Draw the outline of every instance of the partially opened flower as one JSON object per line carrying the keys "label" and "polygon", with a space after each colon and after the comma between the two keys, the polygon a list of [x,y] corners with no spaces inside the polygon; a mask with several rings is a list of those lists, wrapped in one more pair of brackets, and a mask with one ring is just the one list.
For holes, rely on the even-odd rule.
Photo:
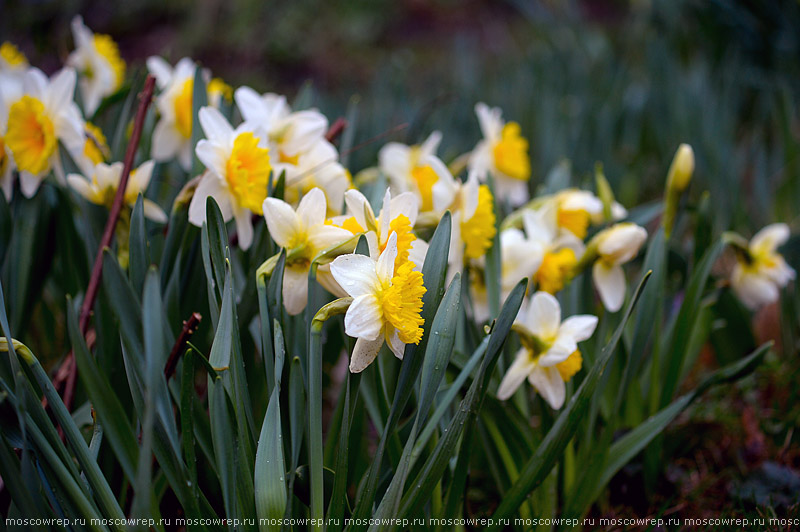
{"label": "partially opened flower", "polygon": [[79,83],[85,110],[88,115],[95,112],[103,99],[111,95],[119,89],[124,81],[125,69],[125,63],[121,58],[117,45],[109,35],[95,34],[83,24],[83,20],[79,15],[72,19],[72,31],[76,48],[67,59],[67,64],[75,68],[81,76]]}
{"label": "partially opened flower", "polygon": [[779,290],[795,278],[797,272],[788,265],[783,257],[777,252],[777,248],[786,242],[790,235],[789,227],[782,223],[776,223],[763,228],[752,238],[745,249],[738,250],[737,261],[731,276],[731,284],[736,294],[747,307],[755,310],[763,305],[777,301],[779,297]]}
{"label": "partially opened flower", "polygon": [[483,137],[473,150],[469,160],[469,170],[477,173],[481,179],[485,179],[490,172],[495,180],[495,191],[499,196],[515,206],[523,204],[528,198],[528,182],[531,174],[530,159],[528,153],[528,141],[521,136],[519,123],[513,122],[505,123],[502,118],[502,111],[498,108],[490,108],[484,103],[478,103],[475,107]]}
{"label": "partially opened flower", "polygon": [[76,81],[75,71],[70,68],[62,69],[49,80],[39,69],[31,68],[24,75],[22,88],[23,94],[14,101],[3,101],[0,105],[8,108],[7,125],[4,141],[11,153],[20,177],[21,190],[26,197],[33,197],[44,178],[53,170],[58,179],[63,182],[64,174],[58,148],[59,141],[63,143],[67,150],[73,153],[82,149],[84,139],[80,111],[72,99]]}
{"label": "partially opened flower", "polygon": [[620,309],[624,301],[626,290],[626,284],[624,272],[621,266],[634,258],[647,238],[647,233],[645,229],[633,223],[620,223],[598,233],[592,240],[589,246],[597,256],[592,268],[592,273],[595,286],[606,309],[614,313]]}
{"label": "partially opened flower", "polygon": [[296,210],[284,201],[274,198],[266,198],[263,203],[263,213],[272,239],[281,247],[286,249],[287,255],[283,278],[283,301],[287,311],[291,315],[299,314],[306,306],[308,293],[308,276],[311,262],[320,252],[351,239],[353,235],[345,229],[325,223],[326,203],[325,193],[319,188],[313,188],[301,200]]}
{"label": "partially opened flower", "polygon": [[398,192],[412,192],[418,197],[420,212],[436,211],[434,203],[434,186],[441,180],[454,180],[446,165],[435,155],[441,140],[441,132],[435,131],[420,145],[410,146],[395,142],[389,143],[382,147],[378,156],[380,170],[387,175],[393,188]]}
{"label": "partially opened flower", "polygon": [[418,344],[422,337],[424,321],[420,314],[422,309],[422,297],[426,291],[421,273],[414,270],[412,262],[406,261],[396,265],[397,250],[397,234],[393,232],[389,238],[385,248],[376,261],[370,257],[358,254],[349,254],[338,257],[331,264],[331,273],[340,286],[354,299],[347,311],[344,319],[345,331],[349,336],[357,338],[350,362],[350,372],[357,373],[363,371],[376,357],[384,342],[398,358],[403,359],[405,344]]}
{"label": "partially opened flower", "polygon": [[563,406],[565,399],[565,383],[581,368],[582,360],[577,344],[592,336],[598,321],[597,317],[589,315],[579,315],[568,318],[562,322],[560,305],[555,297],[545,292],[536,292],[527,307],[520,315],[513,328],[519,333],[523,346],[518,352],[514,361],[499,385],[497,392],[498,399],[507,400],[527,377],[529,382],[553,409],[558,409]]}
{"label": "partially opened flower", "polygon": [[556,207],[551,201],[536,210],[526,210],[523,214],[523,224],[528,238],[539,243],[543,253],[541,263],[533,276],[537,288],[542,291],[554,294],[563,288],[579,258],[583,254],[585,246],[582,241],[571,232],[558,226]]}
{"label": "partially opened flower", "polygon": [[225,220],[235,219],[241,249],[247,249],[252,242],[253,232],[251,221],[252,214],[262,215],[262,205],[267,196],[269,176],[272,169],[270,155],[264,140],[258,137],[244,124],[234,129],[217,109],[209,106],[199,110],[199,120],[206,137],[197,144],[196,151],[198,157],[208,170],[201,177],[189,207],[189,219],[192,224],[201,226],[206,218],[206,202],[209,195],[215,199]]}
{"label": "partially opened flower", "polygon": [[[123,162],[116,162],[110,165],[101,162],[96,165],[90,175],[84,177],[78,174],[71,174],[67,176],[67,182],[75,191],[92,203],[110,208],[113,203],[120,182],[123,169]],[[124,204],[133,207],[137,200],[139,193],[144,194],[150,182],[155,162],[149,160],[131,171],[124,194]],[[150,219],[160,223],[167,223],[167,216],[160,206],[151,200],[143,197],[143,214]]]}

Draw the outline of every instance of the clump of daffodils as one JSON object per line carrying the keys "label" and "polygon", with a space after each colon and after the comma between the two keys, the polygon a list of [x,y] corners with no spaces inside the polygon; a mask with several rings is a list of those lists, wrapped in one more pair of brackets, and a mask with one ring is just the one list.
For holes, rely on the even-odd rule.
{"label": "clump of daffodils", "polygon": [[[308,305],[309,283],[317,283],[346,305],[345,332],[358,340],[349,361],[351,372],[364,371],[385,344],[398,357],[423,334],[422,297],[426,290],[421,268],[430,250],[426,240],[447,212],[451,218],[447,278],[461,274],[468,283],[466,315],[479,325],[489,323],[518,281],[528,278],[532,296],[515,327],[523,346],[497,392],[500,399],[508,398],[526,378],[554,409],[564,404],[564,384],[583,364],[577,344],[592,335],[598,318],[586,314],[560,321],[559,297],[581,275],[591,276],[598,298],[588,304],[598,313],[619,311],[625,301],[628,284],[625,271],[647,244],[648,230],[632,222],[599,169],[595,189],[568,188],[537,196],[528,142],[519,123],[505,118],[501,109],[478,102],[474,110],[481,133],[469,150],[449,160],[438,152],[444,138],[439,130],[408,144],[393,140],[380,149],[375,167],[356,174],[355,184],[329,134],[329,119],[317,109],[292,109],[285,95],[230,86],[188,57],[173,65],[160,57],[149,57],[146,67],[156,79],[155,122],[138,154],[125,191],[122,228],[140,194],[145,217],[156,223],[167,223],[166,207],[145,196],[150,182],[164,165],[184,178],[175,204],[188,204],[188,221],[198,227],[207,222],[207,199],[213,198],[226,222],[233,221],[240,251],[280,248],[285,254],[282,301],[289,316],[299,315]],[[78,16],[72,22],[74,46],[65,67],[50,78],[30,64],[13,43],[0,44],[0,183],[7,201],[15,201],[15,191],[32,198],[44,183],[70,188],[89,202],[110,208],[121,180],[122,163],[108,145],[112,132],[100,128],[107,98],[125,91],[126,64],[112,37],[92,32]],[[796,274],[777,250],[790,237],[787,225],[774,223],[757,233],[750,242],[728,235],[737,257],[729,283],[743,302],[752,309],[773,301]],[[685,143],[678,148],[668,172],[662,224],[668,237],[695,169],[694,151]],[[263,259],[258,275],[271,275],[281,253]],[[353,254],[360,238],[368,244],[366,255]]]}

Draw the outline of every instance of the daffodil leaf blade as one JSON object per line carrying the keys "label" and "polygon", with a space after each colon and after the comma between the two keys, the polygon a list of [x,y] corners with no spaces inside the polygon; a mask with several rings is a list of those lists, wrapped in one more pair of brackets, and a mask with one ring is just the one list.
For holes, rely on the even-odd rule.
{"label": "daffodil leaf blade", "polygon": [[283,516],[287,505],[287,500],[280,406],[280,387],[276,385],[271,394],[260,434],[256,456],[254,476],[255,502],[257,515],[259,519],[259,529],[263,532],[270,532],[280,530],[280,525],[269,523],[278,523]]}
{"label": "daffodil leaf blade", "polygon": [[128,268],[130,279],[136,293],[142,293],[147,268],[150,262],[143,209],[143,198],[140,193],[131,213],[129,241],[128,248],[129,257]]}

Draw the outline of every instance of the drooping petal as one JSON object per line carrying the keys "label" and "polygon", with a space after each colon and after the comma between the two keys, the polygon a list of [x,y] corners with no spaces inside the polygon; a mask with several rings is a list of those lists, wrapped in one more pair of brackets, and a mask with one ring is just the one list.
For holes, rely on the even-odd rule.
{"label": "drooping petal", "polygon": [[26,171],[22,171],[19,173],[20,187],[23,195],[27,198],[33,197],[36,193],[42,181],[42,179]]}
{"label": "drooping petal", "polygon": [[365,294],[355,298],[348,309],[346,313],[344,322],[345,326],[345,331],[349,336],[357,338],[364,338],[368,340],[373,340],[378,338],[383,328],[382,309],[376,297],[372,294]]}
{"label": "drooping petal", "polygon": [[624,272],[621,266],[615,264],[610,265],[602,261],[596,261],[593,266],[592,271],[595,286],[606,309],[612,312],[618,311],[623,304],[626,291],[626,286]]}
{"label": "drooping petal", "polygon": [[520,385],[528,376],[534,367],[534,363],[531,358],[529,352],[525,349],[521,349],[517,354],[514,361],[507,371],[498,388],[496,396],[500,400],[505,400],[512,396]]}
{"label": "drooping petal", "polygon": [[559,329],[559,336],[564,335],[572,337],[576,342],[580,342],[590,338],[596,328],[598,321],[597,316],[587,315],[577,315],[570,317],[563,321]]}
{"label": "drooping petal", "polygon": [[308,293],[308,268],[293,265],[289,265],[284,270],[282,291],[284,307],[289,315],[296,315],[303,311],[307,305]]}
{"label": "drooping petal", "polygon": [[[175,157],[181,148],[183,140],[178,132],[172,124],[162,118],[156,125],[153,132],[151,154],[154,160],[159,161],[166,161]],[[200,141],[198,145],[205,141]]]}
{"label": "drooping petal", "polygon": [[360,373],[369,366],[378,354],[383,344],[384,339],[381,337],[372,341],[361,338],[357,339],[351,358],[349,368],[351,373]]}
{"label": "drooping petal", "polygon": [[530,384],[533,385],[549,405],[554,409],[559,409],[564,405],[566,391],[565,385],[556,367],[550,367],[546,368],[540,367],[536,367],[531,373],[529,377]]}
{"label": "drooping petal", "polygon": [[390,330],[385,331],[385,340],[387,345],[393,353],[398,359],[402,360],[404,356],[405,344],[400,340],[398,332],[394,327],[386,327]]}
{"label": "drooping petal", "polygon": [[253,228],[251,218],[251,212],[246,208],[238,208],[233,212],[237,231],[239,247],[243,250],[248,250],[253,240]]}
{"label": "drooping petal", "polygon": [[151,200],[143,197],[143,213],[145,217],[155,222],[163,224],[168,222],[168,218],[165,212],[158,204]]}
{"label": "drooping petal", "polygon": [[308,230],[308,240],[316,252],[320,252],[344,242],[354,236],[350,232],[342,228],[330,225],[319,224]]}

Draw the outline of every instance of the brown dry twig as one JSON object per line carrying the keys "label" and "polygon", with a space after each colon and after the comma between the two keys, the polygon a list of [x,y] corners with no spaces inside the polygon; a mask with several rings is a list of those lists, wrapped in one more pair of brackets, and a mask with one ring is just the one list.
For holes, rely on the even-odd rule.
{"label": "brown dry twig", "polygon": [[[121,177],[94,262],[89,283],[84,297],[79,316],[79,324],[82,335],[86,335],[93,306],[98,293],[102,275],[103,251],[110,246],[123,205],[125,192],[138,147],[148,107],[152,99],[155,85],[155,78],[148,74],[142,91],[139,95],[139,105],[135,119],[133,131],[125,155]],[[65,359],[58,371],[57,377],[65,375],[66,382],[63,394],[63,401],[69,411],[71,408],[77,376],[77,367],[72,351]],[[57,380],[53,383],[58,387],[61,382]]]}

